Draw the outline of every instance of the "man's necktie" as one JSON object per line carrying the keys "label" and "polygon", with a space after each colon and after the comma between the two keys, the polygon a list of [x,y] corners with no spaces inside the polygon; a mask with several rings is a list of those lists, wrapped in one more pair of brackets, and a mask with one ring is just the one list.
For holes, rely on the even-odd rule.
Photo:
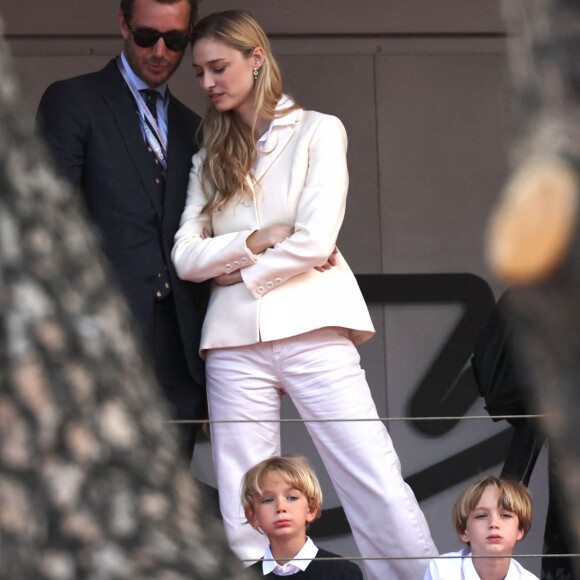
{"label": "man's necktie", "polygon": [[[147,280],[153,284],[156,297],[159,299],[166,297],[171,291],[167,270],[166,266],[162,272],[153,275]],[[158,91],[151,89],[143,89],[139,91],[148,107],[156,122],[157,122],[157,99],[160,95]],[[156,185],[156,189],[162,202],[163,197],[164,183],[164,176],[163,169],[150,146],[149,148],[159,173],[155,180]]]}
{"label": "man's necktie", "polygon": [[143,89],[139,91],[143,97],[146,103],[148,108],[156,121],[157,121],[157,99],[159,96],[159,92],[153,89]]}

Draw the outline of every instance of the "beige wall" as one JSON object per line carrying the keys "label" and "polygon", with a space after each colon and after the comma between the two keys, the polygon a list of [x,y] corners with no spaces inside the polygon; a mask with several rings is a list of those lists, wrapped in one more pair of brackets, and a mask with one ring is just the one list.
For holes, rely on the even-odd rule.
{"label": "beige wall", "polygon": [[[487,218],[506,176],[510,134],[509,97],[502,25],[498,4],[493,0],[238,0],[202,0],[200,13],[241,6],[253,13],[269,33],[284,76],[286,90],[297,97],[304,106],[337,115],[345,122],[349,136],[350,193],[346,220],[338,243],[356,273],[432,273],[469,272],[489,281],[497,296],[502,289],[491,279],[483,258],[483,238]],[[1,8],[7,35],[27,106],[33,111],[46,85],[54,80],[98,69],[121,50],[117,21],[118,0],[42,2],[23,0]],[[400,417],[406,415],[409,398],[438,353],[462,311],[460,303],[371,307],[378,335],[360,351],[381,416]],[[500,432],[507,425],[488,421],[464,421],[442,437],[427,436],[405,421],[388,424],[407,477]],[[459,547],[447,513],[463,482],[458,483],[422,503],[440,551],[448,551]],[[542,457],[530,484],[537,504],[535,528],[519,553],[540,552],[545,508],[545,461]],[[284,428],[285,450],[305,453],[314,459],[325,486],[327,509],[338,505],[331,486],[302,425]],[[191,71],[189,54],[172,83],[172,91],[200,113],[204,106]],[[201,444],[195,461],[199,477],[209,482],[213,480],[208,444]],[[328,539],[323,545],[347,555],[357,555],[349,537]],[[485,415],[479,401],[467,414]],[[538,573],[539,561],[527,561],[525,565]],[[285,416],[295,416],[290,404],[286,403]]]}
{"label": "beige wall", "polygon": [[[366,34],[409,33],[495,33],[503,31],[497,3],[492,0],[484,2],[480,0],[436,0],[427,2],[423,0],[299,0],[201,0],[199,12],[201,16],[213,11],[237,8],[242,8],[252,13],[270,34],[343,34],[348,36]],[[111,16],[117,12],[119,4],[117,0],[101,0],[97,2],[84,2],[76,0],[60,0],[56,2],[39,2],[35,0],[21,0],[17,2],[5,2],[1,9],[7,34],[26,36],[31,34],[51,36],[74,35],[111,35],[117,32],[115,21]]]}

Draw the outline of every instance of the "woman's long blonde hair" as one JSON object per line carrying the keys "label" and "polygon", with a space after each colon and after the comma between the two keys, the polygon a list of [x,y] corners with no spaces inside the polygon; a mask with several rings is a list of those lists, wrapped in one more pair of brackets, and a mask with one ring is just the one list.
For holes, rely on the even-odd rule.
{"label": "woman's long blonde hair", "polygon": [[211,14],[201,19],[195,26],[191,45],[204,38],[210,38],[224,43],[241,53],[244,57],[249,58],[256,47],[261,47],[265,54],[265,59],[255,82],[255,100],[254,113],[251,127],[247,126],[233,111],[218,112],[211,102],[202,121],[203,138],[206,155],[202,163],[200,177],[202,187],[209,200],[203,209],[204,214],[217,210],[236,195],[251,196],[250,188],[246,180],[256,159],[257,151],[254,136],[254,129],[259,118],[274,119],[299,107],[295,104],[277,113],[276,106],[282,95],[282,83],[280,71],[272,54],[269,41],[264,31],[251,15],[241,10],[230,10]]}

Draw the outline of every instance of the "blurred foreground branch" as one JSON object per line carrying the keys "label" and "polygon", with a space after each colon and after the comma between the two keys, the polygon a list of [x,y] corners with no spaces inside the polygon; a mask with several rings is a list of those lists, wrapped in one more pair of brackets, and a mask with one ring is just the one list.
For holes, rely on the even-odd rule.
{"label": "blurred foreground branch", "polygon": [[228,549],[220,522],[203,511],[196,487],[178,450],[175,433],[166,425],[166,405],[150,371],[141,360],[126,307],[113,285],[93,234],[77,198],[65,183],[57,179],[48,165],[44,149],[33,134],[33,116],[22,114],[17,89],[9,68],[6,45],[0,37],[0,578],[25,580],[122,579],[241,579],[250,577]]}
{"label": "blurred foreground branch", "polygon": [[[580,2],[568,0],[504,0],[503,5],[509,35],[508,54],[514,88],[514,109],[518,136],[513,150],[514,172],[490,224],[488,244],[488,260],[498,277],[513,288],[511,308],[516,320],[516,338],[518,350],[528,370],[540,411],[548,416],[543,422],[557,466],[560,484],[566,503],[574,550],[578,553],[580,545],[580,231],[579,227],[580,163]],[[574,577],[580,577],[579,567]]]}

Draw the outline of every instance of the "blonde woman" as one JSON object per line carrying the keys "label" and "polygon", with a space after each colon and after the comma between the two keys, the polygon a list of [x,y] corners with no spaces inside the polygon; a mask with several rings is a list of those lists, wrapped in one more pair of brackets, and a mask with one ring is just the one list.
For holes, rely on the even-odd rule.
{"label": "blonde woman", "polygon": [[[172,255],[179,276],[192,282],[213,279],[213,289],[202,333],[201,354],[205,357],[210,420],[236,422],[211,424],[212,445],[223,519],[231,546],[241,558],[254,561],[263,555],[267,542],[247,526],[238,500],[243,473],[261,460],[280,454],[280,410],[282,394],[288,394],[303,419],[372,419],[378,416],[355,346],[375,334],[368,311],[353,274],[340,253],[333,253],[344,214],[348,183],[345,129],[338,118],[303,109],[282,93],[281,78],[266,35],[254,19],[245,12],[236,10],[212,14],[197,22],[193,39],[193,64],[200,86],[211,102],[203,122],[204,148],[194,156],[185,208]],[[332,479],[363,557],[410,556],[432,557],[436,552],[426,521],[410,488],[402,480],[399,462],[386,429],[380,421],[318,422],[305,423]],[[426,560],[366,560],[369,579],[419,579],[425,570]]]}

